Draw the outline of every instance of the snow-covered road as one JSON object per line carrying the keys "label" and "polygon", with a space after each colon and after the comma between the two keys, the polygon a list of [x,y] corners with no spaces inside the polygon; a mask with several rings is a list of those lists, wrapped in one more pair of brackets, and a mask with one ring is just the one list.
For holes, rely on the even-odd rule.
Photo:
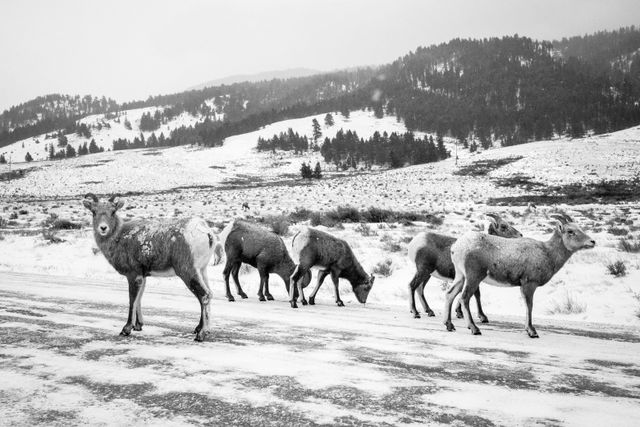
{"label": "snow-covered road", "polygon": [[[192,332],[199,318],[197,301],[178,280],[149,284],[142,303],[145,319],[144,330],[129,337],[117,336],[126,319],[127,299],[126,283],[2,272],[0,282],[0,423],[9,425],[130,424],[163,424],[207,423],[215,425],[306,425],[329,424],[352,425],[446,424],[467,425],[635,425],[640,417],[640,333],[611,326],[537,322],[540,340],[529,339],[523,331],[521,318],[495,318],[482,328],[483,336],[472,336],[458,319],[456,333],[446,332],[440,318],[413,319],[406,310],[377,304],[337,306],[323,300],[313,307],[289,308],[282,288],[272,287],[276,302],[259,302],[255,296],[232,303],[217,298],[212,301],[213,331],[208,342],[194,343]],[[220,280],[213,280],[212,287],[222,287]]]}

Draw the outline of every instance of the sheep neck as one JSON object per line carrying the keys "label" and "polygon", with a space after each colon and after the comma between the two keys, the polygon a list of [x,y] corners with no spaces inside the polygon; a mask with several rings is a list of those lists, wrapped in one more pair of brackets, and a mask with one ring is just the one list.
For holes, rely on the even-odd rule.
{"label": "sheep neck", "polygon": [[350,267],[342,271],[341,277],[346,279],[354,286],[358,284],[362,283],[368,279],[369,277],[360,264],[354,257],[354,263]]}
{"label": "sheep neck", "polygon": [[120,239],[122,228],[122,221],[120,217],[116,214],[116,225],[114,230],[111,234],[106,237],[100,236],[94,229],[94,236],[97,244],[99,248],[104,255],[107,260],[112,260],[117,246]]}
{"label": "sheep neck", "polygon": [[561,235],[556,229],[553,234],[549,240],[545,243],[553,268],[554,274],[562,268],[562,267],[571,256],[574,253],[567,249],[563,241]]}

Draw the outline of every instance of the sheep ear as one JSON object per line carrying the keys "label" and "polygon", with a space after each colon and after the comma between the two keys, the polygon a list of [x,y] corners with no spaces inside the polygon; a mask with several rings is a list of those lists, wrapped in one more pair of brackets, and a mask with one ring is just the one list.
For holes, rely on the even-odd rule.
{"label": "sheep ear", "polygon": [[564,231],[565,226],[564,225],[562,222],[558,222],[556,226],[556,229],[561,233],[565,232]]}
{"label": "sheep ear", "polygon": [[115,198],[112,202],[116,211],[120,209],[124,206],[125,203],[124,200],[123,200],[119,198]]}
{"label": "sheep ear", "polygon": [[96,211],[95,210],[95,204],[92,200],[88,199],[84,199],[83,202],[82,201],[84,207],[92,212]]}
{"label": "sheep ear", "polygon": [[490,232],[494,232],[498,229],[498,225],[499,215],[498,215],[494,213],[486,213],[486,215],[489,219],[489,224],[488,231]]}

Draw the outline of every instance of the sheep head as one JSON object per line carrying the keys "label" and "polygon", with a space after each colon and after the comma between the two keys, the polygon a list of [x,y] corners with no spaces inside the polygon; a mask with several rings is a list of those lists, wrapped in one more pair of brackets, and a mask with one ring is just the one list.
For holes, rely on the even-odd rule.
{"label": "sheep head", "polygon": [[522,233],[515,228],[508,222],[502,219],[499,214],[491,212],[484,214],[490,218],[490,222],[488,230],[488,233],[494,235],[501,237],[510,238],[517,238],[522,237]]}
{"label": "sheep head", "polygon": [[561,237],[564,245],[571,253],[579,250],[592,248],[595,246],[596,242],[577,225],[569,215],[563,213],[561,214],[554,214],[549,216],[558,221],[557,230]]}
{"label": "sheep head", "polygon": [[96,195],[92,193],[88,193],[83,200],[83,206],[93,213],[93,228],[95,234],[105,238],[112,234],[115,230],[119,220],[116,212],[124,206],[124,201],[114,196],[110,197],[108,201],[100,201]]}

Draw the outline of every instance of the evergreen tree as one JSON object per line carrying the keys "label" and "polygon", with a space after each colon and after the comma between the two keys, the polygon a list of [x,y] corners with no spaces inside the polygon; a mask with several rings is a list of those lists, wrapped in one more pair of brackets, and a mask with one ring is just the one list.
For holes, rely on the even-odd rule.
{"label": "evergreen tree", "polygon": [[[97,145],[95,141],[95,139],[92,139],[89,145],[88,150],[91,154],[100,152],[100,148]],[[115,145],[115,142],[114,143]]]}
{"label": "evergreen tree", "polygon": [[7,162],[6,157],[5,159],[4,155],[0,155],[0,164],[6,164]]}
{"label": "evergreen tree", "polygon": [[327,113],[324,119],[324,122],[327,127],[330,127],[334,125],[334,119],[331,113]]}
{"label": "evergreen tree", "polygon": [[313,174],[313,178],[318,179],[320,179],[322,176],[322,171],[321,166],[319,162],[317,162],[315,166]]}
{"label": "evergreen tree", "polygon": [[132,130],[132,126],[130,121],[126,118],[125,117],[124,126],[127,130]]}
{"label": "evergreen tree", "polygon": [[304,179],[311,179],[313,175],[313,172],[310,166],[303,162],[301,166],[300,173],[301,171],[301,177]]}
{"label": "evergreen tree", "polygon": [[322,136],[321,127],[317,119],[315,117],[312,121],[312,132],[313,132],[312,136],[315,143],[317,143],[318,139]]}
{"label": "evergreen tree", "polygon": [[67,137],[60,131],[58,135],[58,145],[59,147],[63,147],[67,145],[68,141]]}
{"label": "evergreen tree", "polygon": [[49,144],[49,159],[51,160],[55,159],[55,153],[54,149],[53,144]]}
{"label": "evergreen tree", "polygon": [[67,158],[71,158],[76,157],[76,151],[73,147],[73,146],[69,144],[69,145],[66,146],[66,150],[65,157]]}
{"label": "evergreen tree", "polygon": [[33,161],[33,158],[29,152],[27,152],[25,156],[25,160],[26,162],[30,162]]}

